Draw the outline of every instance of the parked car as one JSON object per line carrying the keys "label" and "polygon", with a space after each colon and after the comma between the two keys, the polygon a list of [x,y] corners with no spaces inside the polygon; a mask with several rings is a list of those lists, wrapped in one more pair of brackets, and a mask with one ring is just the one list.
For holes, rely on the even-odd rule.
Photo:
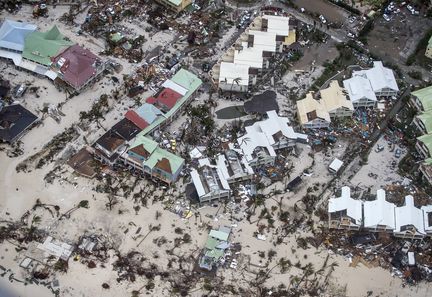
{"label": "parked car", "polygon": [[400,149],[396,149],[395,152],[395,156],[396,158],[400,158],[402,151]]}
{"label": "parked car", "polygon": [[322,16],[324,15],[320,15],[319,18],[323,24],[326,24],[327,20]]}
{"label": "parked car", "polygon": [[384,146],[380,145],[379,144],[375,150],[377,153],[383,151],[384,150]]}
{"label": "parked car", "polygon": [[390,16],[386,14],[383,14],[383,18],[388,22],[391,20]]}

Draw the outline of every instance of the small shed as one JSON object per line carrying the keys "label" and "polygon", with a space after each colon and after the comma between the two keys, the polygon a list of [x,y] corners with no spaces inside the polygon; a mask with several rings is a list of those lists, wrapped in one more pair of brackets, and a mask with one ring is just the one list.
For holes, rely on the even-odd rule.
{"label": "small shed", "polygon": [[337,158],[335,158],[331,163],[328,168],[330,172],[335,173],[337,173],[343,165],[343,161],[342,161]]}

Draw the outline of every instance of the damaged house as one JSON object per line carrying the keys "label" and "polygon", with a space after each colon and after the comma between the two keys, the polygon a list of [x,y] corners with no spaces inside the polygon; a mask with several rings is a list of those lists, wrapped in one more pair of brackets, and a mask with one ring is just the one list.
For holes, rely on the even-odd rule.
{"label": "damaged house", "polygon": [[292,127],[288,125],[290,121],[285,117],[279,117],[275,110],[267,112],[267,119],[257,122],[250,126],[246,127],[246,134],[243,136],[238,138],[236,148],[233,144],[231,147],[244,156],[251,167],[261,165],[274,164],[276,156],[276,150],[282,149],[288,147],[294,146],[298,142],[307,143],[307,135],[295,132]]}
{"label": "damaged house", "polygon": [[231,191],[230,186],[228,182],[225,178],[220,167],[216,165],[211,164],[209,159],[205,158],[206,159],[200,159],[198,169],[191,169],[191,175],[194,186],[197,191],[200,202],[208,202],[212,200],[229,199],[231,195]]}
{"label": "damaged house", "polygon": [[351,117],[354,111],[353,103],[347,98],[345,90],[339,86],[338,82],[334,80],[330,82],[329,87],[320,91],[315,98],[314,94],[313,92],[309,92],[304,99],[297,101],[297,116],[301,125],[305,128],[313,129],[318,128],[327,128],[331,123],[331,119],[347,117]]}

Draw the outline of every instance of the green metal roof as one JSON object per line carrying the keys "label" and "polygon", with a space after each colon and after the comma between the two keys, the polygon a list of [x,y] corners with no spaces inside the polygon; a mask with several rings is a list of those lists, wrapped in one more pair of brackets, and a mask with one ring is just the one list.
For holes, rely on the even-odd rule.
{"label": "green metal roof", "polygon": [[152,152],[158,147],[158,143],[147,137],[140,135],[138,135],[131,146],[131,148],[133,148],[140,145],[144,145],[143,146],[147,151],[151,153]]}
{"label": "green metal roof", "polygon": [[170,164],[172,173],[175,173],[184,163],[184,159],[178,156],[158,147],[157,147],[146,161],[144,161],[143,165],[153,169],[158,162],[164,158],[168,159],[168,160]]}
{"label": "green metal roof", "polygon": [[63,50],[74,44],[73,42],[65,40],[65,38],[60,32],[56,26],[54,25],[49,31],[45,32],[40,32],[36,31],[31,33],[26,37],[25,42],[23,53],[23,57],[29,60],[48,66],[51,64],[51,57],[55,57],[57,55]]}
{"label": "green metal roof", "polygon": [[432,167],[432,158],[427,158],[429,159],[425,159],[424,162],[425,165],[431,165]]}
{"label": "green metal roof", "polygon": [[424,125],[426,129],[427,133],[431,133],[432,131],[432,110],[426,113],[423,113],[417,116],[417,118],[421,120],[421,121]]}
{"label": "green metal roof", "polygon": [[219,243],[219,241],[217,239],[210,237],[209,236],[206,242],[206,246],[205,247],[210,250],[215,249],[216,247]]}
{"label": "green metal roof", "polygon": [[229,236],[230,235],[224,232],[215,230],[211,230],[209,234],[209,236],[223,241],[227,241]]}
{"label": "green metal roof", "polygon": [[110,37],[111,41],[116,42],[121,41],[119,40],[123,39],[123,37],[121,33],[117,32],[110,35]]}
{"label": "green metal roof", "polygon": [[411,93],[414,96],[419,99],[422,104],[425,111],[430,110],[432,110],[432,86],[428,86],[430,87],[425,87],[427,88],[420,89]]}
{"label": "green metal roof", "polygon": [[220,259],[224,254],[224,250],[216,249],[211,249],[213,250],[208,250],[205,254],[205,256],[212,258],[216,260]]}
{"label": "green metal roof", "polygon": [[432,134],[425,134],[427,135],[423,135],[417,138],[417,140],[421,141],[428,149],[431,154],[432,152]]}
{"label": "green metal roof", "polygon": [[194,74],[184,69],[180,69],[170,80],[174,82],[179,85],[188,90],[188,92],[179,100],[176,103],[165,115],[165,118],[161,117],[157,119],[143,130],[140,133],[140,135],[146,135],[156,127],[163,123],[167,118],[176,113],[179,108],[184,105],[184,104],[188,99],[202,84],[202,80],[200,79]]}
{"label": "green metal roof", "polygon": [[182,0],[168,0],[169,2],[176,6],[179,6],[182,2]]}

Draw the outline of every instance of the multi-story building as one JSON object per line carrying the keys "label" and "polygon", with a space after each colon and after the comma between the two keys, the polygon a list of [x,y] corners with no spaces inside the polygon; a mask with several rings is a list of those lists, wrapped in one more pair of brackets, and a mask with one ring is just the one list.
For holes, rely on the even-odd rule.
{"label": "multi-story building", "polygon": [[290,22],[288,17],[269,15],[263,15],[255,18],[250,25],[238,39],[234,45],[227,50],[219,61],[211,70],[211,77],[214,84],[220,89],[226,91],[244,92],[248,91],[249,87],[256,84],[257,80],[270,65],[270,60],[276,53],[281,52],[288,46],[295,42],[295,32],[294,28],[290,27]]}
{"label": "multi-story building", "polygon": [[343,81],[344,89],[347,91],[349,99],[350,99],[354,107],[354,108],[358,108],[362,107],[367,108],[372,108],[376,107],[377,103],[377,98],[368,79],[362,76],[354,76],[350,78]]}
{"label": "multi-story building", "polygon": [[432,110],[432,86],[428,86],[430,87],[423,88],[415,91],[411,93],[410,103],[416,108],[418,112],[425,112],[431,110]]}
{"label": "multi-story building", "polygon": [[102,74],[105,69],[105,63],[97,56],[87,49],[75,44],[62,52],[50,60],[52,60],[51,68],[57,73],[58,77],[55,81],[60,87],[64,87],[74,93],[79,93],[90,85]]}
{"label": "multi-story building", "polygon": [[207,158],[199,160],[199,165],[198,169],[191,169],[191,175],[194,186],[197,191],[198,197],[200,202],[208,202],[214,200],[229,199],[231,195],[231,191],[230,186],[228,182],[225,178],[219,166],[210,163],[210,159]]}
{"label": "multi-story building", "polygon": [[395,221],[394,211],[396,206],[392,203],[386,201],[385,196],[385,192],[382,188],[377,191],[377,196],[376,200],[370,201],[366,201],[363,203],[364,211],[364,228],[371,231],[378,232],[393,232],[396,226]]}
{"label": "multi-story building", "polygon": [[362,202],[358,200],[351,198],[351,193],[350,188],[345,186],[346,187],[342,187],[341,193],[341,197],[333,198],[329,199],[328,209],[329,221],[329,227],[338,229],[359,230],[362,225],[363,218],[362,209]]}
{"label": "multi-story building", "polygon": [[374,61],[372,68],[366,70],[356,71],[353,72],[353,76],[360,76],[365,78],[369,81],[373,91],[377,97],[388,97],[397,96],[399,90],[394,74],[392,70],[386,67],[384,67],[381,61]]}
{"label": "multi-story building", "polygon": [[290,146],[294,146],[297,142],[302,142],[306,143],[308,140],[307,135],[295,132],[292,127],[288,125],[290,121],[285,117],[281,117],[277,115],[276,111],[267,111],[267,119],[257,122],[250,126],[246,127],[246,134],[238,139],[236,149],[232,144],[232,148],[234,149],[244,156],[251,167],[263,165],[269,165],[274,164],[276,157],[276,150],[282,149]]}
{"label": "multi-story building", "polygon": [[403,206],[395,208],[395,221],[396,223],[394,233],[394,237],[409,238],[413,239],[418,238],[423,238],[426,234],[425,230],[424,221],[423,211],[414,205],[414,200],[413,196],[409,195],[405,197],[405,203]]}
{"label": "multi-story building", "polygon": [[424,159],[432,157],[432,134],[427,134],[425,135],[424,135],[417,137],[416,148],[417,151]]}
{"label": "multi-story building", "polygon": [[345,90],[339,86],[338,81],[331,81],[329,87],[320,91],[315,98],[313,92],[309,92],[304,99],[297,101],[297,116],[301,125],[305,128],[325,128],[329,126],[331,122],[331,119],[346,117],[351,117],[354,110],[353,103],[347,98]]}
{"label": "multi-story building", "polygon": [[157,143],[149,138],[141,135],[138,136],[132,141],[130,146],[121,153],[120,157],[123,162],[131,171],[163,182],[167,184],[171,184],[177,180],[184,165],[184,159],[170,152],[159,147]]}

